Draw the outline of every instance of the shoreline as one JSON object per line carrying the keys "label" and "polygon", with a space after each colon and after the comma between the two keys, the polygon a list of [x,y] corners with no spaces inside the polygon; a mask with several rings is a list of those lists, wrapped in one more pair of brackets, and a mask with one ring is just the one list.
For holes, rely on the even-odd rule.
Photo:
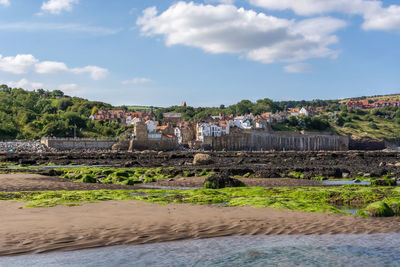
{"label": "shoreline", "polygon": [[19,203],[4,201],[0,203],[0,213],[2,217],[0,224],[0,256],[9,256],[33,253],[44,253],[56,251],[66,251],[93,248],[116,245],[132,245],[215,237],[249,235],[284,235],[341,234],[400,233],[400,217],[369,219],[336,214],[311,213],[298,211],[278,210],[270,208],[234,207],[202,206],[179,204],[161,205],[137,201],[107,201],[96,203],[88,203],[81,206],[23,209],[24,202]]}

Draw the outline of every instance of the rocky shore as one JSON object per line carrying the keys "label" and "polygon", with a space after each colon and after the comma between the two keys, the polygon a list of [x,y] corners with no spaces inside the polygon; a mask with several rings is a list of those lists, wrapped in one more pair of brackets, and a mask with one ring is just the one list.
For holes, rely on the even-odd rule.
{"label": "rocky shore", "polygon": [[0,152],[29,152],[38,153],[50,151],[50,150],[39,142],[37,141],[20,141],[14,140],[16,141],[6,141],[0,142]]}
{"label": "rocky shore", "polygon": [[58,165],[76,164],[97,165],[113,165],[125,167],[174,167],[178,170],[198,170],[207,169],[213,171],[226,171],[231,175],[236,175],[269,178],[275,178],[283,176],[290,177],[290,173],[301,173],[305,178],[317,175],[328,177],[343,178],[348,178],[360,176],[380,177],[390,174],[396,177],[400,177],[400,152],[373,151],[363,152],[359,151],[337,152],[215,152],[209,152],[209,161],[197,164],[193,164],[196,152],[161,152],[145,151],[143,152],[91,152],[54,152],[32,153],[27,152],[15,153],[0,153],[0,162],[15,164],[37,165],[52,163]]}

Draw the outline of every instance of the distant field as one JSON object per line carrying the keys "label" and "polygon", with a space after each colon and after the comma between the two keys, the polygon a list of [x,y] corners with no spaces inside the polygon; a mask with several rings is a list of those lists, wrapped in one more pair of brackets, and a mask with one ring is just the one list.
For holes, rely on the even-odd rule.
{"label": "distant field", "polygon": [[128,106],[128,110],[149,110],[154,109],[152,110],[158,109],[158,107],[142,106]]}

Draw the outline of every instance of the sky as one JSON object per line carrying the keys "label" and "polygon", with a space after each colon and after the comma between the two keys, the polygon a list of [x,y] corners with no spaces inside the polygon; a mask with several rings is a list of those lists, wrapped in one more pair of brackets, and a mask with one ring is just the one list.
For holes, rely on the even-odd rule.
{"label": "sky", "polygon": [[69,95],[107,102],[116,105],[144,105],[161,106],[180,105],[183,101],[192,106],[215,106],[233,104],[243,99],[255,100],[268,97],[274,100],[333,99],[370,95],[400,93],[400,1],[384,0],[215,0],[189,1],[151,0],[0,0],[0,83],[31,90],[42,88],[49,90],[60,89]]}

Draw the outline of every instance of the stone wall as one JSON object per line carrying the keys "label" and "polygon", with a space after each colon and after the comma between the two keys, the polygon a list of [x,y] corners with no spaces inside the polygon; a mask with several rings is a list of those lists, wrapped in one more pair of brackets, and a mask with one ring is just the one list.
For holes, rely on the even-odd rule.
{"label": "stone wall", "polygon": [[368,139],[369,138],[362,138],[354,136],[353,136],[350,138],[349,147],[350,150],[381,150],[385,149],[387,145],[386,145],[385,141]]}
{"label": "stone wall", "polygon": [[175,141],[177,140],[172,141],[157,139],[147,139],[145,140],[130,140],[130,142],[129,151],[142,150],[148,150],[165,151],[169,151],[176,150],[179,148],[179,144]]}
{"label": "stone wall", "polygon": [[206,137],[204,143],[216,150],[242,150],[265,151],[271,150],[282,151],[287,151],[291,150],[296,151],[345,151],[349,149],[349,138],[344,136],[317,134],[306,134],[282,132],[280,133],[271,133],[264,131],[251,131],[233,132],[229,135],[218,137]]}
{"label": "stone wall", "polygon": [[119,141],[116,139],[97,139],[75,138],[77,139],[71,138],[42,138],[41,143],[47,147],[59,150],[83,150],[87,149],[102,150],[110,150],[114,144]]}

